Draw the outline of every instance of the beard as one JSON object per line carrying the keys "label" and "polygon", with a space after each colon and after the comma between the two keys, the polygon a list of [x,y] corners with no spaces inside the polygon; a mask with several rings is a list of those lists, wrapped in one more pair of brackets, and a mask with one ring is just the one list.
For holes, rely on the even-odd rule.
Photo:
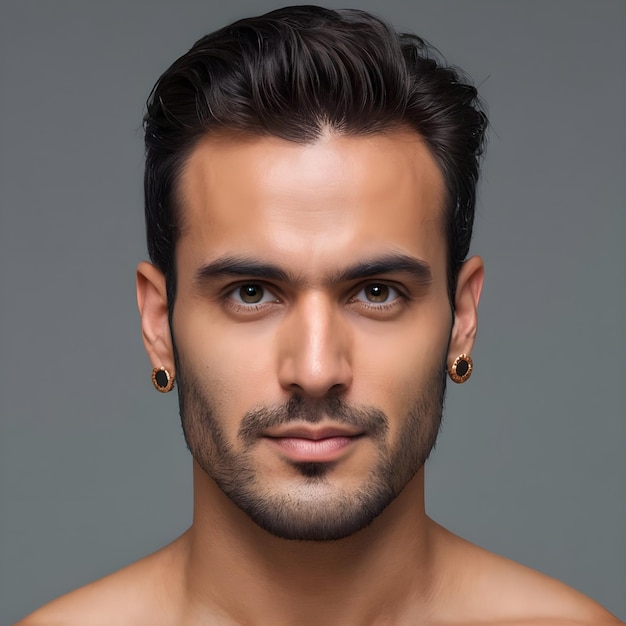
{"label": "beard", "polygon": [[[196,463],[212,479],[228,498],[264,530],[281,539],[308,541],[329,541],[345,538],[368,526],[400,493],[422,467],[435,445],[441,422],[446,382],[445,369],[436,371],[410,406],[394,442],[388,441],[389,419],[383,411],[375,407],[352,407],[337,396],[329,396],[322,401],[314,401],[295,394],[283,405],[257,408],[245,414],[241,420],[236,442],[229,442],[222,427],[224,416],[220,416],[206,389],[192,375],[187,375],[176,357],[178,392],[182,427],[186,443]],[[350,426],[365,434],[376,450],[373,464],[362,484],[349,490],[332,483],[332,476],[335,464],[331,462],[288,462],[296,476],[287,488],[281,488],[269,478],[260,479],[252,455],[261,441],[261,433],[269,428],[291,423],[318,423],[324,419]]]}

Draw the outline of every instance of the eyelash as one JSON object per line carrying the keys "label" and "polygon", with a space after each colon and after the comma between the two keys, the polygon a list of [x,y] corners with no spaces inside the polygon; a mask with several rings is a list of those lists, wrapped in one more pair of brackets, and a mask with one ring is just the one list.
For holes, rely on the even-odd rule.
{"label": "eyelash", "polygon": [[[358,292],[347,301],[351,304],[355,304],[375,312],[384,312],[394,309],[405,301],[406,297],[399,288],[391,284],[384,282],[369,282],[359,286]],[[357,299],[357,296],[363,292],[369,287],[374,287],[374,286],[387,288],[390,292],[388,295],[391,299],[385,302],[376,303],[365,299]]]}
{"label": "eyelash", "polygon": [[[236,313],[252,314],[261,311],[274,304],[280,303],[281,299],[275,295],[276,288],[273,286],[268,287],[265,283],[252,281],[239,283],[235,285],[230,285],[222,298],[226,305]],[[361,307],[373,312],[384,312],[392,310],[406,302],[408,297],[399,287],[384,281],[369,281],[371,282],[362,283],[353,291],[353,295],[347,300],[347,303],[353,305]],[[234,299],[236,294],[241,288],[248,286],[260,287],[264,291],[263,298],[268,294],[274,298],[271,302],[249,303],[238,302]],[[364,299],[357,299],[357,296],[367,288],[377,286],[385,287],[391,291],[391,295],[395,294],[390,301],[381,303],[369,302]]]}
{"label": "eyelash", "polygon": [[[258,312],[264,309],[269,305],[280,302],[280,298],[276,297],[273,289],[269,289],[264,283],[251,281],[229,286],[228,290],[223,297],[224,302],[232,309],[238,313],[242,312],[248,314]],[[234,298],[234,294],[246,286],[260,287],[264,291],[263,298],[268,294],[274,297],[274,300],[269,302],[251,303],[237,302]]]}

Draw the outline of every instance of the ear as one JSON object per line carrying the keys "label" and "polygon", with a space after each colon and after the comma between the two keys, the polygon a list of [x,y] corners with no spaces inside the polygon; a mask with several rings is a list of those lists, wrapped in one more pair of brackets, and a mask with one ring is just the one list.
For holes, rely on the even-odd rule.
{"label": "ear", "polygon": [[141,318],[142,334],[145,347],[153,367],[165,367],[171,375],[175,377],[174,364],[174,353],[168,317],[168,308],[165,277],[161,271],[153,265],[147,262],[141,262],[137,268],[136,275],[137,302]]}
{"label": "ear", "polygon": [[462,266],[458,275],[455,299],[455,310],[447,363],[449,367],[460,354],[471,354],[477,331],[477,311],[484,278],[484,265],[481,257],[475,256],[467,260]]}

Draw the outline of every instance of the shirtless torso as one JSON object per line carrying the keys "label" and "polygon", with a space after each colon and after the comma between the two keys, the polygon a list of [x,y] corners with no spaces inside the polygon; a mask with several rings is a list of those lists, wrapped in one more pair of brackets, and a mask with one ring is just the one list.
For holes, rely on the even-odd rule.
{"label": "shirtless torso", "polygon": [[[159,551],[117,572],[58,599],[20,622],[17,626],[192,626],[200,625],[231,626],[318,626],[323,625],[360,626],[392,625],[397,626],[615,626],[622,623],[592,600],[562,583],[468,543],[433,523],[433,532],[438,535],[441,548],[457,565],[457,569],[434,595],[427,611],[421,603],[412,603],[410,597],[389,599],[388,603],[377,610],[371,606],[364,612],[365,601],[358,592],[354,598],[347,598],[353,590],[337,591],[332,598],[324,599],[314,589],[301,591],[302,598],[286,589],[270,591],[271,612],[265,614],[261,606],[254,604],[249,589],[241,588],[231,608],[226,601],[201,606],[192,602],[184,588],[186,561],[190,538],[186,535]],[[361,601],[360,617],[349,615],[350,605]],[[211,573],[218,579],[225,575],[224,570]],[[445,605],[437,603],[437,598],[448,597]],[[376,580],[382,573],[372,571],[370,577]],[[445,587],[457,590],[454,594],[446,595]]]}
{"label": "shirtless torso", "polygon": [[[370,526],[356,536],[325,546],[283,541],[269,536],[235,513],[230,541],[218,541],[220,517],[209,511],[197,511],[194,526],[167,547],[115,573],[60,598],[35,612],[16,626],[322,626],[616,626],[623,623],[591,599],[556,580],[480,548],[447,531],[411,506],[404,510],[410,494],[405,492]],[[394,524],[408,512],[420,521],[408,537],[405,529]],[[202,518],[217,531],[204,538],[199,525]],[[232,542],[238,530],[245,531],[247,539],[235,547]],[[406,491],[420,490],[420,474]]]}

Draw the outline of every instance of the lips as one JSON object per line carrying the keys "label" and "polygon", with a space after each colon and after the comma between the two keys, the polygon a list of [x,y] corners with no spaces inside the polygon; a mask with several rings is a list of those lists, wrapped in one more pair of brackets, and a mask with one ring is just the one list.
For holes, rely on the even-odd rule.
{"label": "lips", "polygon": [[314,427],[307,425],[293,425],[282,428],[278,427],[266,430],[262,435],[272,438],[298,438],[307,439],[315,441],[322,439],[337,437],[353,437],[363,434],[362,431],[339,426]]}
{"label": "lips", "polygon": [[330,426],[324,427],[300,426],[293,425],[281,428],[270,429],[263,434],[266,441],[277,448],[281,455],[294,462],[329,462],[337,460],[351,449],[364,433],[345,427]]}

